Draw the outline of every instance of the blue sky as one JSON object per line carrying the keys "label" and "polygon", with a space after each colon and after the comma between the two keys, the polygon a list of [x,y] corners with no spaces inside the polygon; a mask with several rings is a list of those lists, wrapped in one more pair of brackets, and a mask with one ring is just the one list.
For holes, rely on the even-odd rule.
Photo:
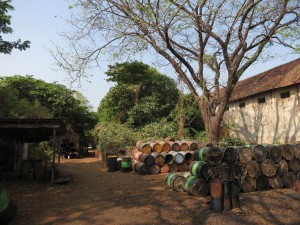
{"label": "blue sky", "polygon": [[[70,15],[70,11],[67,7],[71,4],[72,0],[16,0],[11,2],[16,10],[8,12],[12,16],[11,25],[14,31],[12,35],[3,35],[4,40],[17,40],[18,38],[31,41],[31,47],[25,51],[14,50],[11,55],[0,54],[0,76],[21,75],[33,75],[35,78],[50,82],[56,81],[69,87],[66,72],[54,70],[54,60],[47,49],[54,48],[52,42],[60,43],[61,40],[58,33],[69,29],[68,25],[66,21]],[[82,89],[77,89],[85,95],[96,111],[101,100],[108,91],[112,84],[108,84],[105,80],[105,72],[107,68],[107,62],[105,61],[99,70],[94,72],[95,75],[88,80],[91,82],[82,82]],[[259,73],[281,64],[288,62],[299,57],[295,55],[283,55],[284,51],[281,47],[276,50],[281,57],[268,61],[268,63],[258,63],[246,72],[242,79]],[[161,68],[161,72],[170,75],[167,71]],[[150,61],[147,60],[148,65]]]}

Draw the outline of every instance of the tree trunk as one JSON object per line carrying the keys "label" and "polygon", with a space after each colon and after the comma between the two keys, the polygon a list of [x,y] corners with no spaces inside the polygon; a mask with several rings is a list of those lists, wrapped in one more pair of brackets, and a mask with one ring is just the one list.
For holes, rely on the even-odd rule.
{"label": "tree trunk", "polygon": [[184,106],[184,101],[183,94],[180,90],[179,93],[179,126],[178,137],[182,139],[184,138],[184,127],[185,123]]}

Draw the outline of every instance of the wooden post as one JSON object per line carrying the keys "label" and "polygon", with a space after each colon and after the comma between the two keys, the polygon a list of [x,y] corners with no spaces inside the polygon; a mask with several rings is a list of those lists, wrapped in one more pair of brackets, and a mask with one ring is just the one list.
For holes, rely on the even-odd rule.
{"label": "wooden post", "polygon": [[52,161],[52,169],[51,182],[53,185],[54,181],[55,165],[55,155],[56,145],[55,147],[56,143],[56,128],[53,128],[53,132],[52,143],[53,150]]}

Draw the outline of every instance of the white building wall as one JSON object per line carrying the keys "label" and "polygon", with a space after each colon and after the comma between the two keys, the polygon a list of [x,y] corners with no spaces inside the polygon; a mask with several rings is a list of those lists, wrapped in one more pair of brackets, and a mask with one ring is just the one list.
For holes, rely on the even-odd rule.
{"label": "white building wall", "polygon": [[[243,99],[229,104],[229,110],[225,112],[224,121],[225,128],[230,137],[237,137],[247,142],[254,143],[264,143],[268,144],[277,143],[293,143],[300,140],[300,112],[299,85],[294,85],[294,86],[271,91],[269,92]],[[281,94],[285,92],[290,92],[290,97],[282,99]],[[265,97],[265,103],[258,104],[258,99]],[[245,101],[245,107],[240,109],[239,105],[239,104]]]}

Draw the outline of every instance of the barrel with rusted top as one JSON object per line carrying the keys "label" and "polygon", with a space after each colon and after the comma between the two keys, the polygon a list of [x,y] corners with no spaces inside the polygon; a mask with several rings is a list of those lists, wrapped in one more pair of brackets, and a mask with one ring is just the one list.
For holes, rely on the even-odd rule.
{"label": "barrel with rusted top", "polygon": [[169,171],[172,172],[177,172],[179,169],[179,167],[177,163],[175,162],[170,163],[172,164],[168,164],[169,166]]}
{"label": "barrel with rusted top", "polygon": [[180,151],[188,151],[189,150],[189,146],[187,142],[188,141],[182,140],[184,141],[180,141],[178,142],[180,146]]}
{"label": "barrel with rusted top", "polygon": [[261,169],[262,169],[262,173],[267,176],[269,177],[273,177],[277,172],[278,168],[278,166],[274,161],[270,159],[266,159],[262,164]]}
{"label": "barrel with rusted top", "polygon": [[157,152],[153,152],[150,154],[154,157],[154,161],[156,165],[160,166],[165,163],[165,159],[163,155],[162,155]]}
{"label": "barrel with rusted top", "polygon": [[179,152],[181,149],[180,144],[177,142],[170,141],[169,143],[171,147],[171,151]]}
{"label": "barrel with rusted top", "polygon": [[212,165],[216,165],[220,163],[223,157],[223,155],[220,149],[216,147],[205,147],[199,150],[195,151],[194,155],[194,159],[197,161],[203,161],[207,162]]}
{"label": "barrel with rusted top", "polygon": [[151,142],[149,143],[150,145],[153,153],[154,152],[160,153],[162,150],[162,145],[161,147],[160,143],[156,142]]}
{"label": "barrel with rusted top", "polygon": [[252,153],[252,157],[258,162],[261,163],[267,159],[267,155],[268,155],[267,151],[263,145],[251,145],[250,148]]}
{"label": "barrel with rusted top", "polygon": [[161,145],[161,151],[163,152],[167,152],[171,151],[171,144],[170,146],[169,142],[163,141],[159,141],[161,142],[157,142]]}
{"label": "barrel with rusted top", "polygon": [[136,148],[140,151],[144,153],[149,153],[147,154],[151,153],[152,149],[150,144],[148,143],[143,142],[139,141],[136,143]]}
{"label": "barrel with rusted top", "polygon": [[265,148],[266,149],[268,154],[268,158],[274,161],[275,162],[279,162],[281,160],[282,156],[282,148],[278,146],[274,145],[266,145]]}
{"label": "barrel with rusted top", "polygon": [[250,148],[246,146],[238,146],[240,147],[235,147],[235,148],[237,152],[238,157],[238,161],[243,162],[241,163],[247,164],[251,162],[252,160],[252,154]]}

